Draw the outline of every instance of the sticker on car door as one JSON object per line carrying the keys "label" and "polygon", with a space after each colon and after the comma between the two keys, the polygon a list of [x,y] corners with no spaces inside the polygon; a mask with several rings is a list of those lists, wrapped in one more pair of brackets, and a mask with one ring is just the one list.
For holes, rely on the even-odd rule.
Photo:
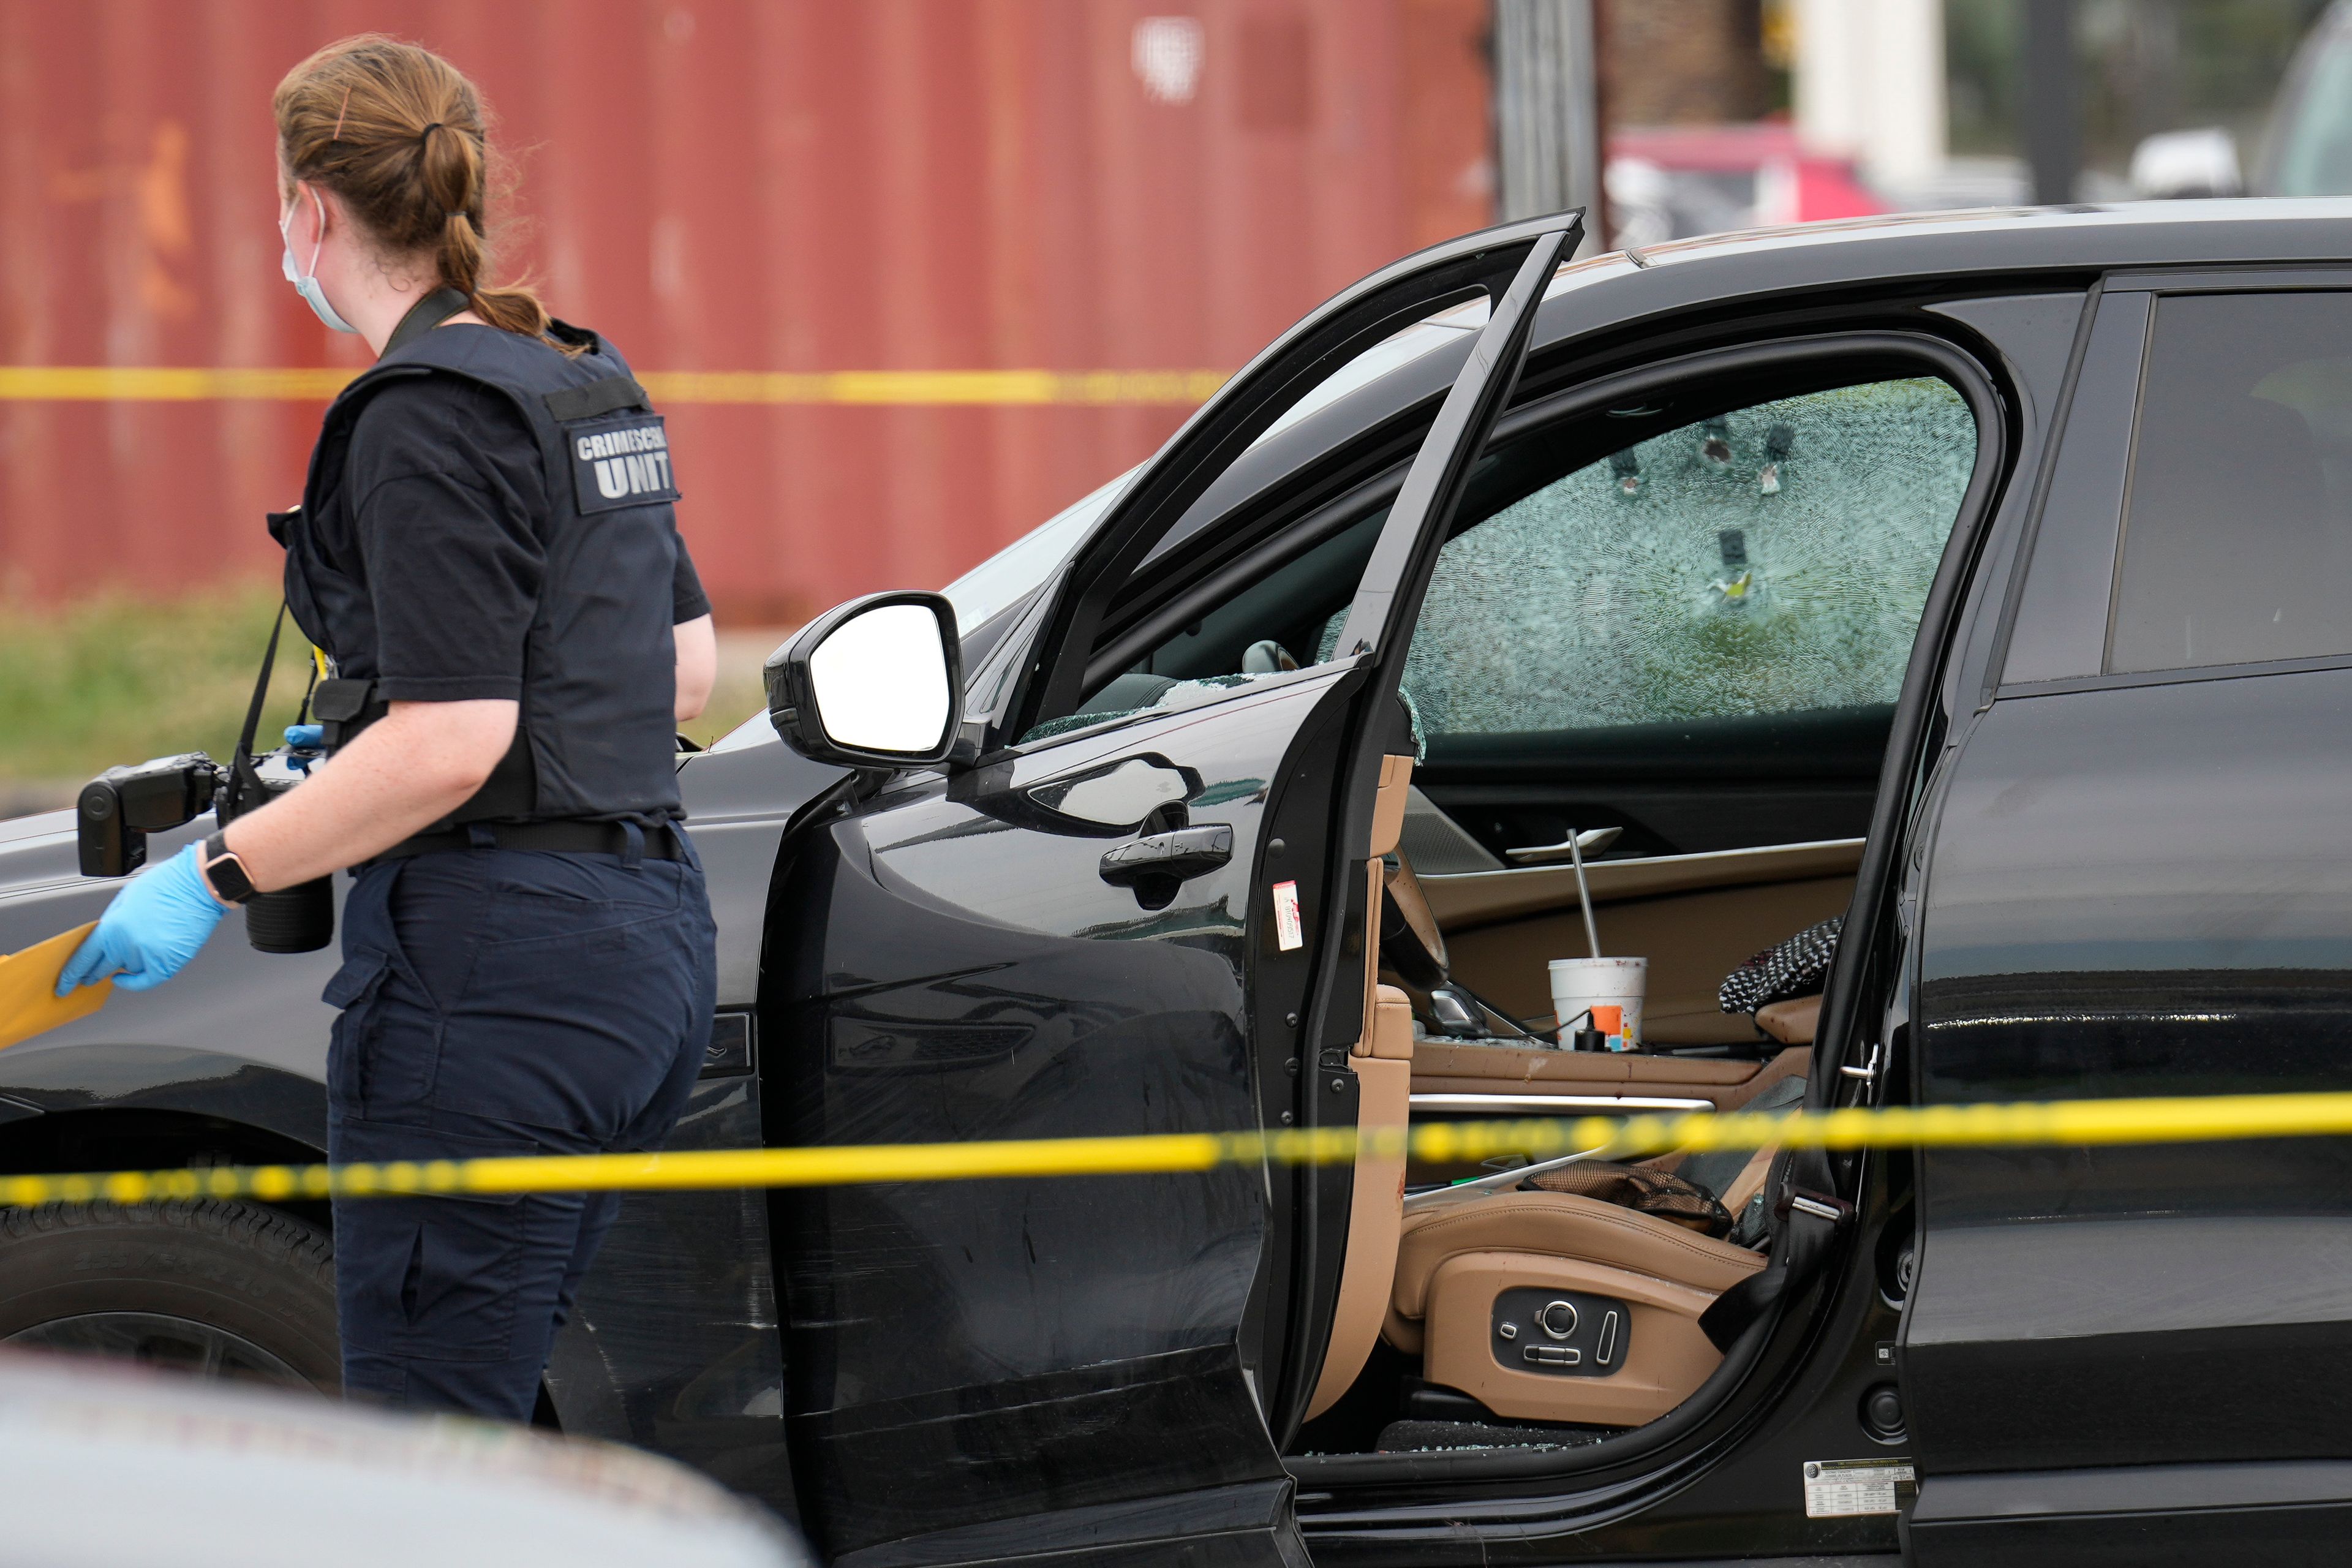
{"label": "sticker on car door", "polygon": [[1816,1519],[1899,1513],[1902,1501],[1916,1493],[1916,1477],[1912,1461],[1905,1458],[1806,1462],[1801,1466],[1806,1517]]}
{"label": "sticker on car door", "polygon": [[1298,897],[1296,881],[1286,880],[1274,885],[1272,889],[1278,950],[1285,952],[1297,950],[1304,944]]}

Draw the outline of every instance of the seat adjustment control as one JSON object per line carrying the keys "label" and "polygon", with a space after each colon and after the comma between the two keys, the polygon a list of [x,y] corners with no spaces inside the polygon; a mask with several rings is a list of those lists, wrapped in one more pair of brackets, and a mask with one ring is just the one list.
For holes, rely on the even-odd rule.
{"label": "seat adjustment control", "polygon": [[1552,1376],[1609,1377],[1622,1369],[1630,1352],[1631,1310],[1622,1300],[1551,1287],[1511,1287],[1496,1293],[1491,1309],[1490,1348],[1497,1363],[1515,1372]]}

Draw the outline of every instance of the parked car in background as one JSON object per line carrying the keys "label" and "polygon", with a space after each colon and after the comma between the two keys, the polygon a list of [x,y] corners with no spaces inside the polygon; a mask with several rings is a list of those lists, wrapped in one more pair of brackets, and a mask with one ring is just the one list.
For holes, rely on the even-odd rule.
{"label": "parked car in background", "polygon": [[1805,152],[1791,124],[1770,121],[1759,123],[1625,129],[1609,135],[1604,174],[1615,246],[1631,248],[1706,234],[1873,215],[1886,211],[1886,204],[1864,187],[1852,162]]}
{"label": "parked car in background", "polygon": [[[1392,264],[1316,310],[1226,384],[1152,459],[954,585],[838,605],[771,659],[771,710],[681,768],[720,931],[719,1027],[678,1148],[1372,1127],[1547,1111],[1874,1105],[2346,1087],[2352,1027],[2352,838],[2344,830],[2352,677],[2352,202],[2252,201],[1864,219],[1667,242],[1571,263],[1565,215],[1469,235]],[[630,1195],[548,1369],[544,1421],[684,1458],[796,1518],[822,1556],[848,1565],[1688,1562],[2168,1563],[2331,1560],[2352,1495],[2338,1412],[2352,1399],[2352,1139],[2126,1149],[1668,1156],[1696,1201],[1676,1220],[1521,1173],[1393,1161],[1309,1168]],[[0,1169],[79,1170],[319,1157],[332,956],[275,958],[216,940],[170,985],[0,1053]],[[315,1206],[221,1204],[0,1214],[0,1335],[332,1386],[331,1241]],[[1570,843],[1616,830],[1591,880],[1602,952],[1649,961],[1638,1051],[1559,1049],[1545,965],[1587,949]],[[0,826],[0,951],[90,919],[111,889],[77,877],[71,814]],[[1725,1009],[1726,976],[1835,918],[1843,927],[1809,993]]]}
{"label": "parked car in background", "polygon": [[540,1563],[572,1568],[797,1568],[810,1559],[772,1516],[685,1467],[627,1448],[460,1417],[409,1415],[331,1404],[310,1394],[231,1388],[156,1373],[18,1352],[0,1357],[0,1464],[8,1500],[0,1531],[0,1561],[27,1568],[497,1568]]}
{"label": "parked car in background", "polygon": [[2254,194],[2282,196],[2317,196],[2352,194],[2352,0],[2337,0],[2315,26],[2299,51],[2278,96],[2255,171]]}
{"label": "parked car in background", "polygon": [[2352,0],[2336,0],[2313,26],[2300,46],[2272,103],[2267,126],[2250,161],[2228,129],[2209,127],[2163,132],[2146,138],[2134,151],[2127,179],[2134,195],[2158,198],[2255,195],[2308,197],[2352,195]]}

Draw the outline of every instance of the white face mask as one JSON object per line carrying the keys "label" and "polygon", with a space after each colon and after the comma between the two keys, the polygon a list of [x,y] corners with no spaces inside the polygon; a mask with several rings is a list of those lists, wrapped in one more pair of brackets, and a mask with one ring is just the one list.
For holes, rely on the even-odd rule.
{"label": "white face mask", "polygon": [[323,246],[324,216],[322,200],[314,190],[311,195],[320,210],[320,240],[314,247],[309,275],[299,271],[291,250],[289,231],[292,209],[281,217],[282,274],[295,288],[323,324],[339,332],[354,333],[358,330],[343,319],[327,300],[315,274],[317,261]]}

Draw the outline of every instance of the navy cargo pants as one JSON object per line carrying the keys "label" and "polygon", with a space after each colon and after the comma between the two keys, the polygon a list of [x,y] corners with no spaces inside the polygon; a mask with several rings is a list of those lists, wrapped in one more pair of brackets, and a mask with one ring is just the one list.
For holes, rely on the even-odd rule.
{"label": "navy cargo pants", "polygon": [[[608,854],[564,854],[474,847],[378,863],[358,873],[343,912],[343,963],[323,996],[340,1008],[329,1059],[330,1156],[337,1163],[635,1151],[659,1145],[684,1109],[707,1048],[715,994],[714,931],[699,863]],[[616,1194],[553,1193],[531,1195],[364,1197],[332,1205],[344,1390],[353,1396],[523,1421],[531,1418],[546,1358],[619,1201]]]}

